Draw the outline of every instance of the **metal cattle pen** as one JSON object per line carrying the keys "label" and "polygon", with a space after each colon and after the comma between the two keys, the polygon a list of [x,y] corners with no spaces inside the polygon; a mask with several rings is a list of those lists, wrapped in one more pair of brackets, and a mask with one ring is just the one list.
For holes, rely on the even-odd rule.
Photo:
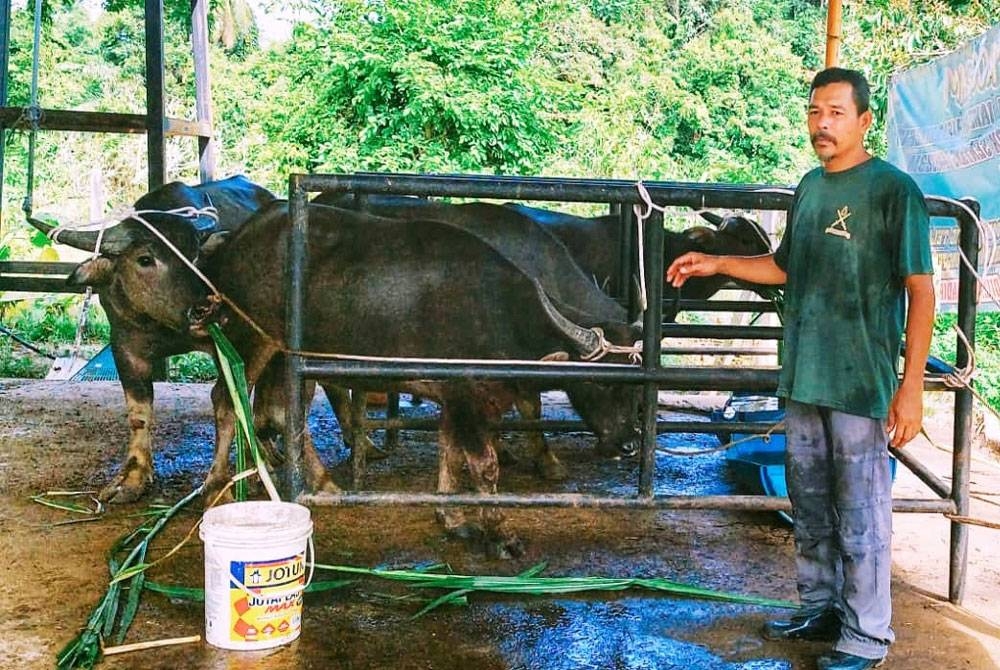
{"label": "metal cattle pen", "polygon": [[[612,508],[641,509],[790,510],[788,499],[749,495],[653,495],[658,390],[774,391],[777,384],[777,370],[750,368],[663,367],[660,362],[663,227],[654,216],[643,232],[648,308],[644,315],[643,363],[639,366],[592,363],[545,364],[525,362],[472,363],[462,362],[431,363],[418,360],[371,361],[311,358],[293,353],[288,356],[287,375],[288,406],[285,439],[287,447],[287,489],[302,502],[318,505],[384,505]],[[580,380],[640,384],[644,387],[643,435],[637,493],[633,498],[576,494],[500,495],[367,492],[304,495],[303,490],[302,455],[304,428],[304,378],[334,379],[341,376],[382,378],[388,380],[442,380],[471,377],[487,380]],[[634,182],[620,180],[377,174],[339,175],[292,175],[288,184],[292,226],[286,275],[287,322],[286,343],[291,352],[301,351],[306,311],[302,295],[308,226],[307,194],[323,191],[491,199],[631,204],[643,202]],[[968,387],[952,388],[939,381],[925,380],[925,390],[955,392],[954,446],[951,487],[903,451],[893,454],[940,498],[893,500],[894,511],[967,515],[969,508],[969,477],[971,460],[972,394]],[[672,182],[645,182],[652,200],[660,205],[699,208],[710,207],[757,210],[787,210],[792,199],[788,192],[774,187]],[[927,198],[930,215],[958,219],[960,230],[960,246],[974,267],[977,263],[978,231],[973,218],[957,203]],[[954,520],[951,525],[949,599],[956,604],[962,601],[966,576],[968,528]],[[961,267],[957,324],[973,346],[976,305],[976,280],[971,270]],[[746,326],[675,326],[688,336],[749,337]],[[956,355],[958,368],[968,365],[969,353],[959,345]],[[678,425],[684,431],[719,428],[710,423]],[[726,423],[727,429],[753,430],[755,426]],[[964,203],[978,212],[976,202]]]}

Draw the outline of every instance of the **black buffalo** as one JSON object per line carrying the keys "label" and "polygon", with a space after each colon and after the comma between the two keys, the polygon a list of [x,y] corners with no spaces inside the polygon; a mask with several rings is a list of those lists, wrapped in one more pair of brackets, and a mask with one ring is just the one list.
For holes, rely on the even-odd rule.
{"label": "black buffalo", "polygon": [[[583,217],[559,211],[528,206],[517,203],[505,203],[504,207],[539,224],[563,243],[582,270],[610,295],[621,295],[620,276],[621,221],[618,215]],[[690,251],[719,255],[733,255],[748,256],[768,253],[771,249],[768,235],[758,223],[747,217],[732,214],[724,216],[703,210],[699,215],[713,226],[693,226],[682,231],[664,231],[663,252],[665,268],[678,257]],[[379,195],[358,196],[354,194],[321,193],[312,202],[351,209],[361,209],[379,216],[413,219],[428,215],[443,220],[468,220],[468,216],[462,213],[462,206],[407,196]],[[679,297],[687,299],[709,299],[732,278],[722,275],[712,277],[692,278],[680,290]],[[669,311],[664,314],[665,321],[673,321],[677,311]],[[676,291],[664,281],[665,290]],[[503,218],[502,214],[490,215]]]}
{"label": "black buffalo", "polygon": [[[480,238],[446,222],[392,220],[311,204],[308,275],[304,298],[309,310],[303,345],[306,350],[369,356],[537,360],[554,356],[580,357],[597,349],[599,337],[591,328],[598,327],[616,344],[631,344],[641,336],[619,305],[602,294],[578,269],[558,278],[532,276]],[[281,349],[279,342],[285,326],[284,266],[289,222],[286,203],[274,203],[232,235],[207,262],[204,270],[223,293],[243,308],[270,337],[266,338],[236,315],[227,315],[225,330],[245,360],[248,381],[252,384]],[[515,397],[540,386],[470,380],[403,383],[389,388],[417,392],[442,404],[438,491],[455,492],[462,463],[467,465],[476,489],[485,493],[495,492],[499,473],[495,450],[496,432],[491,426]],[[563,383],[585,421],[601,439],[621,444],[637,437],[638,388],[584,382]],[[143,289],[162,298],[150,311],[180,319],[205,293],[205,286],[164,250],[163,270]],[[217,452],[208,483],[217,487],[228,479],[228,446],[235,430],[228,392],[218,383],[213,392],[217,421]],[[494,510],[483,513],[486,547],[496,555],[517,554],[519,542],[503,528],[502,516]],[[561,244],[548,244],[550,253],[566,257],[550,261],[553,267],[575,268]],[[343,378],[342,384],[358,389],[385,388],[385,381]],[[448,529],[469,529],[457,513],[442,514]],[[251,268],[257,281],[244,279]],[[521,231],[532,236],[532,227]]]}
{"label": "black buffalo", "polygon": [[[584,274],[593,278],[594,283],[612,295],[617,295],[620,260],[621,226],[618,215],[609,215],[589,218],[512,203],[503,206],[481,203],[455,205],[439,201],[400,195],[359,195],[329,192],[317,195],[311,202],[367,212],[379,216],[408,220],[432,218],[461,226],[490,244],[531,276],[554,277],[577,270],[552,267],[554,257],[568,264],[566,254],[539,253],[537,245],[547,249],[553,244],[539,241],[552,235],[561,242]],[[751,255],[766,253],[771,249],[767,235],[757,223],[746,217],[731,215],[723,217],[711,212],[702,212],[701,216],[714,227],[696,226],[680,232],[665,231],[663,245],[665,268],[674,259],[690,250],[716,254]],[[529,438],[531,456],[536,468],[545,478],[558,479],[565,475],[565,469],[548,447],[541,433],[532,433]],[[689,279],[677,297],[704,299],[711,297],[730,279],[724,276]],[[515,405],[524,418],[539,419],[542,406],[537,395],[516,398]],[[616,444],[598,440],[598,453],[608,456],[632,455],[635,443]],[[677,307],[665,306],[664,319],[671,322],[676,318]],[[550,289],[558,291],[558,281]],[[511,230],[523,231],[512,236]]]}

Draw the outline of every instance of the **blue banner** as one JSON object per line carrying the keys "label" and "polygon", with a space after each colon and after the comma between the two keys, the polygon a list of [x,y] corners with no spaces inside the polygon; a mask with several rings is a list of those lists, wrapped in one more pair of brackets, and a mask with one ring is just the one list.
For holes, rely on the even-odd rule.
{"label": "blue banner", "polygon": [[[980,309],[1000,309],[990,296],[1000,295],[1000,258],[996,249],[997,238],[1000,234],[1000,25],[957,50],[934,61],[894,75],[890,84],[887,126],[889,146],[888,160],[911,175],[925,194],[957,198],[972,197],[980,202],[986,233],[980,257],[980,274],[988,288],[980,287]],[[935,252],[937,294],[940,307],[945,311],[954,309],[957,298],[958,268],[957,227],[953,219],[935,219],[931,237]]]}

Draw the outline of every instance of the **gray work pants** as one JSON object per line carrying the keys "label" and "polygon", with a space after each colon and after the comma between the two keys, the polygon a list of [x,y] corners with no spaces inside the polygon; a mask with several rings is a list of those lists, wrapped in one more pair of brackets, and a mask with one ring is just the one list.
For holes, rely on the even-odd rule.
{"label": "gray work pants", "polygon": [[891,628],[890,572],[891,554],[891,479],[884,420],[858,416],[788,400],[786,406],[786,476],[793,509],[798,589],[804,611],[811,613],[831,608],[838,610],[844,625],[835,650],[871,659],[882,658],[895,637]]}

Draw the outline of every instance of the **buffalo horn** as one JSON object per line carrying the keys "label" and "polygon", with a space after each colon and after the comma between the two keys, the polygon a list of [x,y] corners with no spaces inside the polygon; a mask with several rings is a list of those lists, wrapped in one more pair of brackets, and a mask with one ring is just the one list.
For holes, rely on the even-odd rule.
{"label": "buffalo horn", "polygon": [[[98,241],[99,231],[93,230],[82,230],[64,229],[59,231],[54,242],[71,246],[78,249],[93,252]],[[118,229],[119,224],[105,230],[100,249],[101,253],[111,253],[118,252],[128,244],[128,234],[123,230]],[[27,217],[28,222],[34,227],[49,236],[56,227],[33,217]]]}
{"label": "buffalo horn", "polygon": [[724,222],[724,218],[717,214],[713,212],[707,211],[701,211],[700,213],[701,217],[715,226],[718,227]]}
{"label": "buffalo horn", "polygon": [[592,330],[584,328],[574,323],[559,312],[552,303],[539,283],[535,281],[535,286],[543,307],[551,322],[573,342],[580,353],[585,357],[596,351],[600,346],[600,337]]}

